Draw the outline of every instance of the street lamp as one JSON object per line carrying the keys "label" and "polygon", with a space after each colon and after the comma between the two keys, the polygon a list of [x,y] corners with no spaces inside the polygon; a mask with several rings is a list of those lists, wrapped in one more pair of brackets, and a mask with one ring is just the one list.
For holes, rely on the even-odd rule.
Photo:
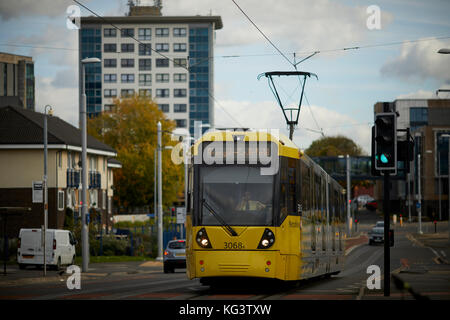
{"label": "street lamp", "polygon": [[80,100],[81,105],[80,112],[80,116],[81,120],[80,127],[82,135],[82,175],[81,179],[82,185],[82,226],[81,230],[82,252],[82,272],[88,272],[89,254],[89,242],[88,233],[87,212],[87,191],[88,187],[87,180],[88,182],[87,171],[87,136],[86,113],[86,103],[85,78],[85,64],[98,63],[102,61],[98,58],[86,58],[81,60],[82,68],[82,96]]}
{"label": "street lamp", "polygon": [[44,108],[44,174],[43,178],[44,182],[44,219],[43,238],[42,236],[43,242],[43,254],[44,272],[44,276],[46,276],[46,231],[48,227],[48,192],[47,179],[48,181],[47,173],[48,151],[47,147],[48,143],[47,138],[48,138],[47,117],[47,108],[49,108],[48,113],[51,116],[53,112],[51,105],[46,105]]}
{"label": "street lamp", "polygon": [[[157,146],[154,151],[154,205],[155,221],[158,221],[157,212],[157,194],[158,196],[157,187],[157,180],[158,182],[157,175],[157,148],[158,150]],[[166,146],[162,148],[165,150],[171,149],[174,147],[170,146]]]}

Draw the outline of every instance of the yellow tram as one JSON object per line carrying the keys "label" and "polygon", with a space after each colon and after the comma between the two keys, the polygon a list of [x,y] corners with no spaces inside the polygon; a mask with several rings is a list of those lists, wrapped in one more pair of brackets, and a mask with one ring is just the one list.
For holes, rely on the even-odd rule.
{"label": "yellow tram", "polygon": [[[339,273],[343,269],[345,230],[345,202],[342,187],[319,166],[297,148],[295,144],[285,136],[258,131],[216,131],[207,133],[192,146],[188,175],[188,190],[186,228],[186,254],[187,274],[190,279],[200,278],[202,283],[207,284],[216,279],[230,277],[250,277],[271,278],[286,281],[299,280],[324,275]],[[268,173],[269,169],[268,158],[273,172]]]}

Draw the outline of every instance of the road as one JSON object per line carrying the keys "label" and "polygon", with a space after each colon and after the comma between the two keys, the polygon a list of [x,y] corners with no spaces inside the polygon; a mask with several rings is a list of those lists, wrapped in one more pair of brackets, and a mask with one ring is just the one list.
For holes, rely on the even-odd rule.
{"label": "road", "polygon": [[[20,270],[10,265],[8,276],[0,276],[0,299],[30,299],[35,300],[66,299],[125,300],[129,299],[178,300],[296,300],[304,299],[341,300],[402,299],[414,299],[409,293],[399,291],[392,282],[390,297],[384,297],[382,289],[367,289],[368,266],[378,265],[383,276],[383,245],[369,246],[364,235],[379,218],[373,213],[365,211],[358,215],[361,222],[358,226],[358,233],[363,235],[363,242],[348,251],[344,272],[329,278],[315,279],[298,283],[294,286],[281,286],[272,282],[250,283],[232,281],[228,282],[226,287],[212,288],[200,284],[198,280],[188,280],[183,268],[172,274],[164,274],[158,262],[146,262],[99,264],[92,264],[88,273],[82,275],[80,290],[69,290],[66,285],[67,274],[58,275],[55,271],[50,271],[47,279],[41,278],[42,270]],[[391,248],[391,272],[408,282],[414,290],[434,300],[450,300],[450,266],[446,259],[450,254],[447,239],[442,238],[446,231],[446,221],[437,225],[441,233],[427,233],[421,237],[416,234],[417,224],[395,225],[395,246]],[[431,224],[428,229],[433,230]]]}

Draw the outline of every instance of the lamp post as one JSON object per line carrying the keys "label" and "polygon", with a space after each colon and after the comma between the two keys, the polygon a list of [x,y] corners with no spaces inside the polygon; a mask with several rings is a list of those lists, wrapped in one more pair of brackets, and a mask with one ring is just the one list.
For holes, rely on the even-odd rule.
{"label": "lamp post", "polygon": [[[157,191],[158,186],[157,181],[158,181],[157,172],[157,155],[158,147],[156,147],[154,151],[154,205],[155,221],[158,223],[157,221],[159,221],[157,205],[158,189]],[[170,146],[165,146],[167,147],[163,147],[163,149],[171,149],[174,147]]]}
{"label": "lamp post", "polygon": [[48,227],[48,194],[47,179],[48,181],[47,173],[48,151],[48,143],[47,138],[48,138],[47,115],[47,109],[49,107],[48,114],[52,115],[52,108],[49,104],[44,107],[44,174],[43,178],[44,182],[44,225],[42,233],[43,233],[42,240],[43,238],[43,248],[44,278],[46,275],[46,231]]}
{"label": "lamp post", "polygon": [[450,243],[450,134],[442,134],[441,137],[449,139],[448,140],[448,226],[449,240],[448,240]]}
{"label": "lamp post", "polygon": [[81,230],[82,252],[82,272],[88,272],[89,256],[89,243],[88,232],[87,211],[87,191],[88,187],[87,166],[87,135],[86,112],[86,103],[85,80],[85,64],[98,63],[102,61],[98,58],[86,58],[81,60],[82,68],[82,96],[80,100],[81,105],[80,112],[81,123],[82,145],[82,175],[81,179],[82,185],[82,226]]}

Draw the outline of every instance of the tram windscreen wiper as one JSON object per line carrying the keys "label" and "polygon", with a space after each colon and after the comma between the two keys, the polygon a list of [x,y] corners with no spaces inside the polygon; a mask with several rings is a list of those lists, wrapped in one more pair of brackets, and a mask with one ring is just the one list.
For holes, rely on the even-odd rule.
{"label": "tram windscreen wiper", "polygon": [[232,236],[238,236],[238,235],[234,229],[224,221],[222,217],[207,203],[205,199],[202,200],[204,206],[208,209],[211,213]]}

